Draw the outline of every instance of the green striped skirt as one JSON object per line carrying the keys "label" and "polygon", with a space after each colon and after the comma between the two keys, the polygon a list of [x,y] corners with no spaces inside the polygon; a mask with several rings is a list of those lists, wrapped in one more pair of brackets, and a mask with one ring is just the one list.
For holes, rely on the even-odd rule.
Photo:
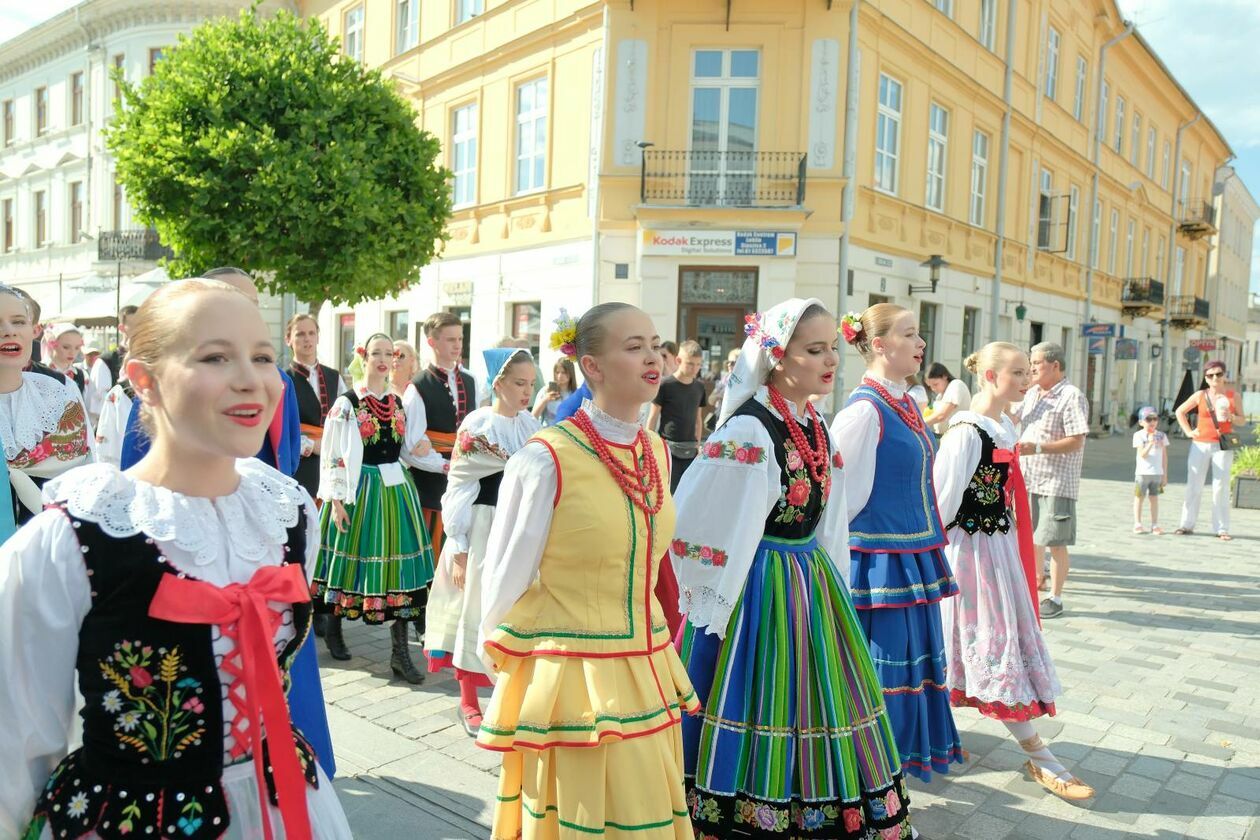
{"label": "green striped skirt", "polygon": [[331,613],[351,620],[361,619],[370,624],[421,617],[434,571],[434,557],[421,515],[419,499],[410,476],[405,469],[403,483],[386,487],[376,466],[363,465],[355,502],[345,506],[350,521],[344,534],[333,523],[332,504],[325,501],[320,512],[321,546],[312,580],[312,598],[327,605]]}
{"label": "green striped skirt", "polygon": [[681,657],[704,708],[700,715],[683,719],[684,756],[689,806],[697,838],[909,838],[908,804],[897,749],[863,631],[847,594],[828,557],[813,537],[797,540],[764,537],[759,546],[738,604],[730,617],[724,639],[686,623],[681,642]]}

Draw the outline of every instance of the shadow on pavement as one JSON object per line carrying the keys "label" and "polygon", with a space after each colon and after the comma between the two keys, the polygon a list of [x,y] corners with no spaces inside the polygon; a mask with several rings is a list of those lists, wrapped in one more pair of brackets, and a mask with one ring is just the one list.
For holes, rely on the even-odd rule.
{"label": "shadow on pavement", "polygon": [[480,799],[430,787],[413,781],[406,782],[388,777],[352,777],[337,779],[334,784],[354,837],[379,839],[406,838],[410,840],[478,840],[489,833],[485,828],[459,814],[433,804],[437,801],[474,813],[482,807]]}

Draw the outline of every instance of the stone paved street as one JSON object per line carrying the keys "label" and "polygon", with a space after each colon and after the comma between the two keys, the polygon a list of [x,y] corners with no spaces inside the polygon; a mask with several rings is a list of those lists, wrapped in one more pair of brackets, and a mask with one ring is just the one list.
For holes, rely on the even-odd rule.
{"label": "stone paved street", "polygon": [[[1038,723],[1040,734],[1099,794],[1086,805],[1069,804],[1046,793],[1022,774],[1020,749],[1001,726],[968,710],[957,710],[956,719],[971,757],[965,766],[928,786],[912,784],[914,821],[926,840],[1024,838],[1199,838],[1260,840],[1260,593],[1256,559],[1260,545],[1260,512],[1234,510],[1232,544],[1206,537],[1142,536],[1131,534],[1131,451],[1127,437],[1089,442],[1080,509],[1080,534],[1062,616],[1044,626],[1064,688],[1057,717]],[[358,837],[437,840],[487,837],[499,756],[477,749],[456,725],[454,682],[435,675],[418,690],[388,679],[388,630],[353,626],[346,635],[356,658],[337,664],[321,652],[321,666],[341,775],[337,785]],[[1162,524],[1171,532],[1180,508],[1183,488],[1175,483],[1163,501]],[[1176,442],[1170,457],[1174,482],[1184,481],[1185,442]]]}

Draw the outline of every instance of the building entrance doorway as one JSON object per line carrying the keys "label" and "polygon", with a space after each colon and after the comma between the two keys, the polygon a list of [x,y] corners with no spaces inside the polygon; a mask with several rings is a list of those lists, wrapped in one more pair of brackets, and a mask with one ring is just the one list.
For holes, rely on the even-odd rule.
{"label": "building entrance doorway", "polygon": [[677,341],[696,340],[705,354],[704,372],[721,372],[723,361],[730,350],[740,348],[744,340],[745,315],[756,311],[758,268],[733,268],[681,267],[679,277],[679,315]]}

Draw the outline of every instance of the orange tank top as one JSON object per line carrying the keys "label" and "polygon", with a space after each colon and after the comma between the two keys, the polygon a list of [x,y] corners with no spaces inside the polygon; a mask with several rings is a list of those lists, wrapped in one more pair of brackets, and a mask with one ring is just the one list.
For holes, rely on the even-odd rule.
{"label": "orange tank top", "polygon": [[[1210,414],[1213,410],[1212,400],[1207,391],[1200,391],[1199,396],[1199,405],[1197,419],[1197,440],[1207,442],[1219,441],[1219,432],[1232,433],[1232,419],[1219,420],[1214,424]],[[1235,412],[1236,406],[1236,395],[1234,391],[1229,390],[1223,395],[1229,399],[1230,405],[1227,415],[1231,418]]]}

